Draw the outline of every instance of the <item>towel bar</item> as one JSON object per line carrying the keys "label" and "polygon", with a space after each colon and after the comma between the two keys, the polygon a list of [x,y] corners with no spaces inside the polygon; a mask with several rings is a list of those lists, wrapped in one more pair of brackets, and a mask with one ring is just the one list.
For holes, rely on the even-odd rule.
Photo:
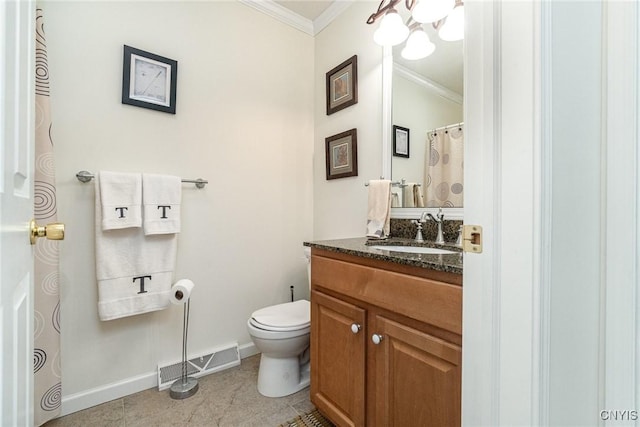
{"label": "towel bar", "polygon": [[[76,178],[82,183],[86,183],[92,180],[96,176],[92,173],[87,171],[80,171],[76,174]],[[197,179],[181,179],[181,182],[186,183],[194,183],[197,188],[202,189],[207,183],[208,185],[208,180],[203,179],[199,178]]]}
{"label": "towel bar", "polygon": [[[407,186],[406,181],[404,178],[400,181],[392,181],[391,184],[394,187],[405,187]],[[369,182],[367,182],[363,185],[368,186],[369,186]],[[414,185],[421,186],[421,184],[419,183],[417,183]]]}

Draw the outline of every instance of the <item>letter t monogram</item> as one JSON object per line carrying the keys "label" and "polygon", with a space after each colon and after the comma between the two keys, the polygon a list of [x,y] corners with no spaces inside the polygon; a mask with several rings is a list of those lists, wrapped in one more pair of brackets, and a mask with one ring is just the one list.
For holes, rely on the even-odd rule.
{"label": "letter t monogram", "polygon": [[167,205],[158,205],[157,209],[161,209],[162,207],[162,214],[161,219],[167,219],[166,212],[166,208],[171,209],[171,206]]}
{"label": "letter t monogram", "polygon": [[150,280],[152,279],[152,276],[148,275],[149,276],[142,276],[134,277],[132,281],[134,284],[137,279],[140,279],[140,292],[139,290],[138,294],[144,293],[148,293],[146,292],[148,291],[144,290],[144,279],[147,278]]}
{"label": "letter t monogram", "polygon": [[124,211],[129,209],[126,207],[116,207],[115,210],[118,211],[119,209],[119,214],[118,218],[124,218]]}

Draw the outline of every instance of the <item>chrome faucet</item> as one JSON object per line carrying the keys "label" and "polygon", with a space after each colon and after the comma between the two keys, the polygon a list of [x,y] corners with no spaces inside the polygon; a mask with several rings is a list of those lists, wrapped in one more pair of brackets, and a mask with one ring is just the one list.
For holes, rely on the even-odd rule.
{"label": "chrome faucet", "polygon": [[444,244],[444,241],[442,228],[444,217],[444,215],[440,207],[437,216],[437,220],[431,213],[423,212],[421,218],[427,217],[433,221],[437,224],[437,234],[435,242],[437,244]]}
{"label": "chrome faucet", "polygon": [[458,231],[458,236],[456,241],[456,245],[457,247],[461,247],[464,245],[462,244],[463,238],[463,225],[460,225]]}
{"label": "chrome faucet", "polygon": [[416,235],[414,239],[415,242],[424,242],[424,238],[422,232],[422,224],[426,222],[426,220],[422,220],[422,216],[420,220],[412,220],[413,224],[417,225],[417,230]]}
{"label": "chrome faucet", "polygon": [[412,220],[412,223],[416,225],[417,226],[417,230],[416,235],[414,239],[415,242],[424,242],[424,239],[422,231],[423,224],[427,222],[426,216],[427,212],[426,211],[421,214],[420,219],[416,220]]}

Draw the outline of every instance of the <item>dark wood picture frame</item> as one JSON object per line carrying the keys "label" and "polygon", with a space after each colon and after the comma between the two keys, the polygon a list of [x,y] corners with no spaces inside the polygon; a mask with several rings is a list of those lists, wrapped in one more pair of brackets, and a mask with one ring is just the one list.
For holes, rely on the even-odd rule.
{"label": "dark wood picture frame", "polygon": [[326,157],[326,179],[328,180],[354,176],[358,176],[357,151],[357,130],[356,128],[325,138]]}
{"label": "dark wood picture frame", "polygon": [[124,46],[123,70],[122,103],[169,113],[176,114],[177,65],[177,61],[125,45]]}
{"label": "dark wood picture frame", "polygon": [[401,126],[393,125],[393,156],[408,158],[410,157],[410,129]]}
{"label": "dark wood picture frame", "polygon": [[342,63],[326,73],[326,114],[329,115],[355,104],[358,102],[357,69],[357,54]]}

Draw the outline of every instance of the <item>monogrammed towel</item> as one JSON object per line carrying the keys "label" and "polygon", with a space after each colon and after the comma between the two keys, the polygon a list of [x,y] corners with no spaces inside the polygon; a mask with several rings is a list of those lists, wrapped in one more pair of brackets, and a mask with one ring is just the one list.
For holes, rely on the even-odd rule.
{"label": "monogrammed towel", "polygon": [[391,182],[388,180],[369,180],[368,201],[367,224],[367,231],[366,236],[370,238],[376,238],[380,239],[388,237],[390,229],[390,216],[391,194]]}
{"label": "monogrammed towel", "polygon": [[140,173],[123,173],[102,171],[98,173],[99,180],[96,178],[96,185],[100,191],[100,199],[102,214],[101,219],[102,229],[107,230],[120,229],[134,227],[141,227],[142,223],[142,178]]}
{"label": "monogrammed towel", "polygon": [[[104,321],[164,309],[170,304],[169,296],[173,278],[177,248],[177,234],[170,234],[145,236],[141,227],[103,230],[101,226],[102,206],[99,182],[95,183],[95,217],[96,271],[98,285],[98,310],[99,318]],[[95,177],[98,182],[101,177]]]}
{"label": "monogrammed towel", "polygon": [[144,215],[143,224],[145,235],[166,234],[179,233],[181,224],[180,220],[181,196],[181,178],[168,175],[142,174],[143,202],[143,211]]}

